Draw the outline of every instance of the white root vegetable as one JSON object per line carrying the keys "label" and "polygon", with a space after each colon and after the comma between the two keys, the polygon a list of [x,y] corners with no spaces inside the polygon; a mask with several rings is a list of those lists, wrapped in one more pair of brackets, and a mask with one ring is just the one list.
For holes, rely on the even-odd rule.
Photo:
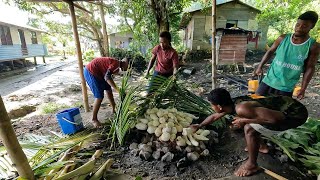
{"label": "white root vegetable", "polygon": [[202,129],[200,129],[196,131],[196,134],[200,134],[199,135],[205,130]]}
{"label": "white root vegetable", "polygon": [[186,143],[185,139],[180,136],[179,137],[178,135],[177,140],[176,142],[178,146],[183,146],[181,147],[186,146]]}
{"label": "white root vegetable", "polygon": [[193,134],[193,137],[197,140],[203,141],[207,141],[210,140],[206,137],[201,135],[195,134]]}
{"label": "white root vegetable", "polygon": [[167,133],[171,133],[171,127],[168,126],[168,124],[166,124],[166,127],[162,129],[162,132],[165,133],[166,132]]}
{"label": "white root vegetable", "polygon": [[139,130],[146,130],[147,128],[147,124],[141,123],[137,123],[135,127]]}
{"label": "white root vegetable", "polygon": [[159,123],[160,124],[158,120],[154,120],[153,122],[153,126],[157,127],[158,125],[159,127]]}
{"label": "white root vegetable", "polygon": [[170,141],[173,142],[176,138],[176,134],[171,134],[170,137]]}
{"label": "white root vegetable", "polygon": [[166,123],[166,118],[165,117],[161,117],[160,119],[159,117],[159,123],[160,123],[163,124],[161,123]]}
{"label": "white root vegetable", "polygon": [[197,146],[199,146],[199,142],[194,139],[192,135],[193,134],[188,134],[188,137],[190,141],[192,144],[192,145]]}
{"label": "white root vegetable", "polygon": [[150,118],[153,120],[158,120],[158,118],[156,114],[150,114]]}
{"label": "white root vegetable", "polygon": [[190,141],[187,136],[183,136],[184,139],[187,145],[192,145]]}
{"label": "white root vegetable", "polygon": [[154,134],[156,129],[156,127],[154,126],[149,126],[147,130],[148,133],[150,134]]}
{"label": "white root vegetable", "polygon": [[179,124],[177,124],[175,125],[177,132],[182,132],[183,131],[183,127]]}
{"label": "white root vegetable", "polygon": [[162,133],[162,128],[161,127],[157,127],[155,131],[155,135],[158,137],[160,137]]}
{"label": "white root vegetable", "polygon": [[203,130],[203,133],[202,131],[200,135],[204,136],[205,137],[210,134],[210,131],[208,130]]}
{"label": "white root vegetable", "polygon": [[141,118],[140,120],[139,118],[140,122],[141,122],[145,124],[148,124],[149,120],[148,122],[148,119]]}
{"label": "white root vegetable", "polygon": [[160,140],[165,142],[170,140],[170,133],[165,132],[160,136],[159,140],[160,138]]}
{"label": "white root vegetable", "polygon": [[172,127],[171,130],[171,134],[177,134],[177,130],[176,127]]}
{"label": "white root vegetable", "polygon": [[159,118],[163,116],[163,112],[164,111],[160,110],[156,113]]}
{"label": "white root vegetable", "polygon": [[173,122],[169,122],[168,121],[167,126],[172,127],[174,127],[174,123]]}
{"label": "white root vegetable", "polygon": [[153,126],[153,120],[151,121],[149,121],[147,125],[149,126]]}

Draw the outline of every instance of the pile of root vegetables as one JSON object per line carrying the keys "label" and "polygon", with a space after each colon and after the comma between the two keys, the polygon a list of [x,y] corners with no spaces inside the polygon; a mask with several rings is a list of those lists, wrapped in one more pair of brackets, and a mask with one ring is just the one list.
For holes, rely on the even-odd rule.
{"label": "pile of root vegetables", "polygon": [[193,120],[198,118],[191,114],[179,111],[175,108],[165,109],[152,108],[147,110],[143,117],[140,117],[136,123],[135,128],[147,134],[140,144],[134,143],[130,145],[131,152],[136,155],[139,155],[143,159],[147,160],[151,158],[164,161],[172,161],[175,156],[179,154],[179,159],[182,155],[192,162],[198,160],[200,156],[205,156],[209,155],[209,151],[206,147],[206,143],[210,140],[210,137],[214,137],[215,141],[217,141],[217,132],[200,129],[196,132],[193,132],[189,127]]}

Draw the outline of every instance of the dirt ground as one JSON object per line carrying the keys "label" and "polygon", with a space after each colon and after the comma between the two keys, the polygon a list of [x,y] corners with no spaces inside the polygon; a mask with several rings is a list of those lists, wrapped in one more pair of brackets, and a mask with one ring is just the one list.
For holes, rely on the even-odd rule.
{"label": "dirt ground", "polygon": [[[1,77],[0,90],[11,90],[3,98],[8,112],[18,111],[24,117],[14,118],[12,122],[17,135],[21,138],[25,133],[48,134],[50,131],[61,132],[55,116],[56,113],[44,114],[42,110],[45,104],[51,102],[59,103],[74,106],[77,104],[81,109],[81,114],[85,127],[92,128],[90,121],[91,119],[91,113],[85,113],[81,105],[82,97],[78,67],[75,62],[70,61],[59,67],[38,74],[36,70],[34,75],[29,75],[25,78],[23,74]],[[123,147],[118,149],[116,154],[111,153],[105,158],[112,157],[116,159],[113,169],[119,173],[112,178],[117,179],[135,179],[135,177],[140,176],[144,179],[274,179],[264,173],[260,173],[248,178],[236,178],[233,174],[234,170],[246,159],[247,153],[244,151],[245,143],[242,132],[234,132],[227,129],[220,135],[220,143],[211,150],[209,158],[203,158],[183,168],[177,169],[176,162],[166,163],[159,161],[143,161],[138,157],[134,156],[129,153],[128,147]],[[281,155],[278,151],[274,150],[269,154],[260,154],[258,160],[259,165],[287,178],[292,179],[312,179],[312,177],[303,175],[306,171],[298,165],[291,162],[287,163],[282,163],[278,160]],[[210,63],[206,61],[194,63],[188,63],[186,67],[191,68],[195,68],[195,74],[181,78],[186,82],[185,85],[193,92],[205,98],[207,93],[211,90],[211,84]],[[310,116],[320,118],[320,113],[318,110],[320,105],[319,96],[320,78],[319,65],[318,63],[316,73],[308,88],[306,98],[301,101],[307,106]],[[252,52],[247,58],[246,73],[232,71],[230,67],[221,67],[225,71],[219,70],[219,74],[229,74],[246,80],[252,76],[250,74],[253,69],[253,64],[259,61],[264,53]],[[227,88],[233,96],[243,95],[247,94],[247,89],[224,78],[218,78],[218,86]],[[112,116],[111,109],[107,100],[104,100],[99,114],[99,119],[104,121]],[[93,96],[89,89],[89,103],[93,104]],[[115,81],[119,83],[120,79],[118,76]],[[115,98],[118,98],[115,92]]]}

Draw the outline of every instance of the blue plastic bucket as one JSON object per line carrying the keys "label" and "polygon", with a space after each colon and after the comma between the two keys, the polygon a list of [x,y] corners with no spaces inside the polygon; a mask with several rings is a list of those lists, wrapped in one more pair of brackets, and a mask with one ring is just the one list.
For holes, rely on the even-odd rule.
{"label": "blue plastic bucket", "polygon": [[56,117],[61,128],[63,133],[66,134],[73,134],[83,129],[83,125],[82,120],[80,113],[79,108],[70,108],[72,109],[67,109],[60,112],[56,114]]}

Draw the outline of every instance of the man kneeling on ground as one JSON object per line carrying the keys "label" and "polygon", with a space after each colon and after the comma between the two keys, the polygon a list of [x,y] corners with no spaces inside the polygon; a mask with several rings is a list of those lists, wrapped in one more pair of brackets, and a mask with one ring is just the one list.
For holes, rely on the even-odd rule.
{"label": "man kneeling on ground", "polygon": [[124,59],[120,61],[109,57],[100,57],[94,59],[85,67],[84,71],[84,75],[85,79],[93,94],[95,99],[93,109],[92,124],[93,122],[94,127],[101,127],[101,124],[98,119],[97,115],[103,99],[104,97],[104,91],[106,91],[109,100],[114,114],[115,112],[115,103],[112,91],[112,88],[118,92],[120,92],[112,78],[112,74],[119,74],[119,67],[122,71],[126,71],[128,67],[128,58],[124,58]]}
{"label": "man kneeling on ground", "polygon": [[220,119],[227,114],[236,115],[232,123],[234,125],[240,128],[244,127],[245,138],[249,155],[248,159],[235,173],[236,176],[249,176],[257,172],[259,168],[257,164],[257,160],[261,139],[260,134],[270,135],[275,134],[288,129],[295,128],[305,123],[308,117],[308,112],[305,106],[296,100],[285,96],[276,96],[257,99],[245,98],[232,100],[228,91],[222,88],[218,88],[211,91],[208,97],[208,99],[211,103],[213,109],[216,113],[209,116],[200,124],[194,124],[190,127],[195,131],[202,127]]}

